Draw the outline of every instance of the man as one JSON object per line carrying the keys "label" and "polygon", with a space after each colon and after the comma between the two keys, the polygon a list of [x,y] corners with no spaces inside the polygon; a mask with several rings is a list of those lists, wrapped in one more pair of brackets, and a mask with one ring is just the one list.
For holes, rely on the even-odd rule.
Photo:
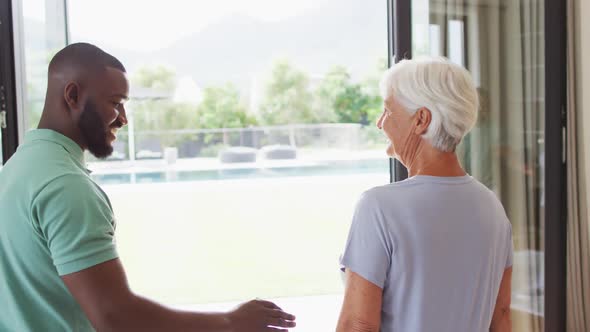
{"label": "man", "polygon": [[132,293],[127,283],[124,269],[118,258],[114,239],[115,221],[108,197],[90,177],[84,163],[83,151],[88,150],[97,157],[104,158],[112,153],[117,130],[127,123],[124,103],[128,97],[128,82],[123,65],[115,58],[89,43],[71,44],[56,54],[49,64],[47,93],[43,113],[37,130],[27,133],[25,140],[16,153],[4,167],[0,175],[0,269],[2,279],[0,286],[0,331],[172,331],[281,331],[295,326],[294,317],[270,302],[259,300],[250,301],[227,313],[209,313],[183,312],[170,309]]}

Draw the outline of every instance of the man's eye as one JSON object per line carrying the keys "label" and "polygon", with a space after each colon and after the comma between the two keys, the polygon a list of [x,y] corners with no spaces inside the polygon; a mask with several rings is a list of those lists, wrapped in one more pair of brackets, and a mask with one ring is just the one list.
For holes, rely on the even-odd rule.
{"label": "man's eye", "polygon": [[114,102],[112,103],[115,108],[119,108],[121,105],[121,103]]}

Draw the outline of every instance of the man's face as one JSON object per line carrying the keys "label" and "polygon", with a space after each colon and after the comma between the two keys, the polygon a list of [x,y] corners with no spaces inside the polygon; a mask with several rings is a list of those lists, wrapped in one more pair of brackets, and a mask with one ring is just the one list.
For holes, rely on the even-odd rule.
{"label": "man's face", "polygon": [[116,69],[108,67],[102,78],[96,84],[97,95],[89,96],[86,102],[78,122],[78,126],[87,148],[92,154],[98,158],[105,158],[112,154],[113,150],[113,143],[116,138],[116,133],[118,129],[127,124],[126,111],[125,113],[124,103],[127,99],[129,86],[125,73]]}

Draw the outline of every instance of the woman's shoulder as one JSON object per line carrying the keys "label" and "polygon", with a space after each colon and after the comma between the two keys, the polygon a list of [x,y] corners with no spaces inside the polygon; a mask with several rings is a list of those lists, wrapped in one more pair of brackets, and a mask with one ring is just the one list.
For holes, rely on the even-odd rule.
{"label": "woman's shoulder", "polygon": [[488,202],[493,201],[493,204],[501,204],[494,192],[472,177],[468,176],[453,178],[449,178],[422,176],[416,176],[398,182],[386,184],[374,187],[365,191],[362,196],[366,200],[385,203],[390,206],[393,205],[400,207],[413,205],[412,202],[431,199],[435,199],[441,195],[463,196],[467,195],[471,198],[479,198]]}
{"label": "woman's shoulder", "polygon": [[376,205],[378,206],[384,204],[389,205],[395,202],[400,203],[413,198],[412,192],[419,191],[421,184],[419,183],[408,181],[401,181],[399,182],[391,183],[373,187],[363,192],[360,198],[361,203],[364,205]]}
{"label": "woman's shoulder", "polygon": [[411,179],[407,179],[398,182],[390,183],[373,187],[363,193],[372,196],[381,196],[385,195],[387,196],[407,193],[409,191],[414,190],[424,185],[422,183]]}

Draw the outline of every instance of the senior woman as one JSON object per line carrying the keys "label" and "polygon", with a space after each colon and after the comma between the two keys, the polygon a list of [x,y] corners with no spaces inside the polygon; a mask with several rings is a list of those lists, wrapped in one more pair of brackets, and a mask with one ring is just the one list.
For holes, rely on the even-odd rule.
{"label": "senior woman", "polygon": [[386,71],[381,82],[384,110],[376,124],[390,140],[386,154],[397,159],[408,169],[409,178],[403,181],[374,188],[364,192],[357,204],[341,264],[345,271],[345,294],[337,331],[467,332],[482,331],[510,331],[510,291],[512,256],[511,226],[503,208],[495,194],[464,171],[455,152],[457,146],[474,125],[477,118],[478,96],[474,83],[467,70],[442,58],[423,58],[414,60],[403,60]]}

